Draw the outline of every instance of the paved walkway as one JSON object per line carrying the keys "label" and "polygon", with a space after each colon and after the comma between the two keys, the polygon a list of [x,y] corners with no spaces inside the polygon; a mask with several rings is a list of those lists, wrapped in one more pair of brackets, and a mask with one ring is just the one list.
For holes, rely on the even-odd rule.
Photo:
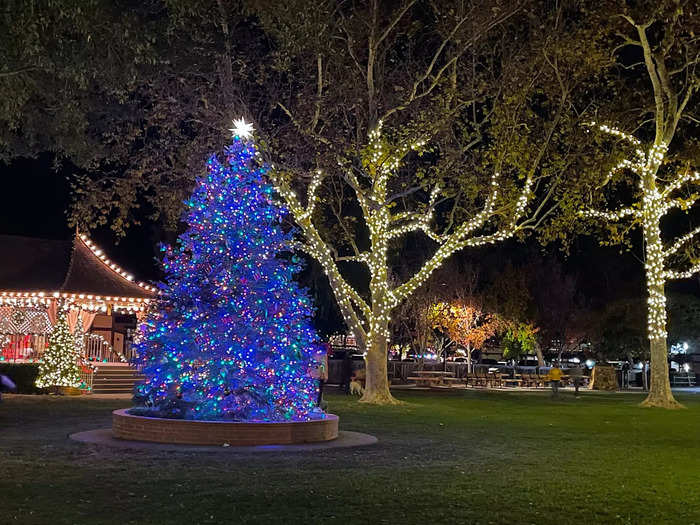
{"label": "paved walkway", "polygon": [[246,453],[244,454],[267,452],[297,452],[360,447],[377,444],[378,440],[375,436],[358,432],[340,431],[337,438],[329,441],[289,445],[236,446],[211,446],[167,444],[149,442],[124,440],[113,438],[112,430],[107,428],[71,434],[70,439],[80,442],[119,449],[126,449],[148,451],[212,452],[223,453]]}
{"label": "paved walkway", "polygon": [[700,386],[695,386],[697,387],[676,387],[672,388],[673,393],[695,394],[700,394]]}
{"label": "paved walkway", "polygon": [[[462,391],[466,390],[473,391],[521,392],[551,392],[551,387],[541,387],[537,388],[527,387],[465,387],[461,385],[430,387],[411,384],[390,385],[392,390],[419,391],[429,391],[433,392],[442,391]],[[694,394],[700,394],[700,386],[694,387],[672,387],[673,393]],[[615,393],[624,394],[644,394],[645,392],[641,387],[632,387],[624,390],[616,390]],[[580,388],[580,392],[585,393],[610,393],[613,391],[593,390],[586,388]],[[559,392],[575,392],[573,387],[568,386],[559,388]]]}

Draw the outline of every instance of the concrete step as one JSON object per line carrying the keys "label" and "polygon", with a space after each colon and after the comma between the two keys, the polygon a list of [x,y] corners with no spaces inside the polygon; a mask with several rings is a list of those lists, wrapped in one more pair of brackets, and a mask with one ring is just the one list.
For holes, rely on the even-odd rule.
{"label": "concrete step", "polygon": [[101,367],[97,367],[97,373],[107,375],[118,375],[135,374],[139,374],[140,372],[136,370],[128,368],[118,369],[104,369]]}
{"label": "concrete step", "polygon": [[117,380],[101,379],[93,379],[93,384],[107,385],[112,384],[135,384],[142,383],[144,379],[122,380]]}
{"label": "concrete step", "polygon": [[103,385],[114,384],[137,384],[142,382],[142,380],[106,380],[102,379],[104,380],[93,380],[93,384],[99,384]]}
{"label": "concrete step", "polygon": [[124,377],[141,376],[144,375],[136,371],[114,372],[109,371],[104,372],[98,369],[95,375],[99,375],[109,377]]}
{"label": "concrete step", "polygon": [[144,381],[145,377],[140,372],[134,368],[125,364],[100,363],[96,363],[98,369],[93,379],[93,384],[92,393],[97,394],[132,394],[135,386]]}
{"label": "concrete step", "polygon": [[103,374],[99,369],[95,375],[95,376],[106,377],[144,377],[140,374],[135,374],[132,372],[119,373],[115,373]]}
{"label": "concrete step", "polygon": [[115,364],[96,361],[89,361],[87,362],[97,367],[101,370],[134,370],[135,368],[130,365],[126,364],[120,365],[115,365]]}
{"label": "concrete step", "polygon": [[92,379],[95,381],[118,381],[125,382],[142,381],[146,378],[137,376],[113,376],[115,377],[107,376],[96,376]]}
{"label": "concrete step", "polygon": [[122,377],[117,378],[101,377],[94,377],[92,382],[111,383],[129,383],[142,382],[145,378],[126,377],[122,378]]}

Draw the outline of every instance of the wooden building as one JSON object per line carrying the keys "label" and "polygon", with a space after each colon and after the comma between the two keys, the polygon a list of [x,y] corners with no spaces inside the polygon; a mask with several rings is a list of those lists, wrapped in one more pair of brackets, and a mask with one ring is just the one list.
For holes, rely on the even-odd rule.
{"label": "wooden building", "polygon": [[41,357],[58,310],[63,308],[68,310],[68,320],[72,330],[84,337],[83,356],[86,360],[113,363],[127,361],[130,357],[130,340],[137,321],[156,295],[156,289],[148,284],[134,281],[134,277],[114,263],[85,235],[76,234],[71,241],[59,241],[16,236],[0,235],[0,361],[35,361]]}

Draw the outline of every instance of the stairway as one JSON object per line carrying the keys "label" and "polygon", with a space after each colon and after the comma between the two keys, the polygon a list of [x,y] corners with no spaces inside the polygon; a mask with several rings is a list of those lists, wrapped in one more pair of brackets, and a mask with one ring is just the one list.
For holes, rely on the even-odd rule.
{"label": "stairway", "polygon": [[134,385],[145,378],[129,365],[118,363],[102,363],[98,365],[98,369],[93,379],[93,383],[92,394],[132,394]]}

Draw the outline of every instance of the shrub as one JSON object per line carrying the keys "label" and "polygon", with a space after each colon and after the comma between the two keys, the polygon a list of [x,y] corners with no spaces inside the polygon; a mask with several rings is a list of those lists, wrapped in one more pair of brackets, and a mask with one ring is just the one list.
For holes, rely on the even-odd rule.
{"label": "shrub", "polygon": [[39,369],[37,363],[0,363],[0,374],[7,375],[16,385],[17,389],[16,393],[25,394],[32,394],[39,393],[42,391],[34,385],[38,375]]}

